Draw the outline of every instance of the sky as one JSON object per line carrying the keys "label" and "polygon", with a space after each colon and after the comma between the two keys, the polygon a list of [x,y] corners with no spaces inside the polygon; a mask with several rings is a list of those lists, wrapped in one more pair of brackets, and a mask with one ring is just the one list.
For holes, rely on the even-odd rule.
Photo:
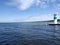
{"label": "sky", "polygon": [[55,12],[57,14],[57,18],[60,19],[60,0],[0,0],[0,22],[28,22],[35,21],[39,21],[52,20]]}

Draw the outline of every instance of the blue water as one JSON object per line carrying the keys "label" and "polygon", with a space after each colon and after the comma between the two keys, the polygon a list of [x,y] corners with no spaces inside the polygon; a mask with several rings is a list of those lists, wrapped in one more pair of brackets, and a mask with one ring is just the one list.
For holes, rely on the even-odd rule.
{"label": "blue water", "polygon": [[36,24],[30,23],[31,24],[27,23],[0,23],[0,45],[60,45],[60,26],[55,26],[43,25],[39,25],[35,23]]}

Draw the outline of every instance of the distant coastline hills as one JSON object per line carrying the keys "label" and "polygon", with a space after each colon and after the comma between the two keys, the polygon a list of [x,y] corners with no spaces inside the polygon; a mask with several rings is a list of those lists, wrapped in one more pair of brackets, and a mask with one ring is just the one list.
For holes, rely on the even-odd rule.
{"label": "distant coastline hills", "polygon": [[[54,20],[48,20],[46,21],[32,21],[35,22],[54,22]],[[60,22],[60,19],[58,19],[58,22]]]}
{"label": "distant coastline hills", "polygon": [[[50,21],[46,21],[49,22],[53,22],[55,20],[48,20]],[[56,20],[59,21],[60,21],[60,19]]]}

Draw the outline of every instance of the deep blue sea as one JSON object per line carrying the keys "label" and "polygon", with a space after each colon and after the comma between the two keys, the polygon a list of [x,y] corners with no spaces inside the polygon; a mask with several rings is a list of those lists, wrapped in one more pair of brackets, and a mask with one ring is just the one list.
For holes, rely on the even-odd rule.
{"label": "deep blue sea", "polygon": [[60,45],[60,26],[54,26],[44,25],[40,25],[37,23],[0,23],[0,45]]}

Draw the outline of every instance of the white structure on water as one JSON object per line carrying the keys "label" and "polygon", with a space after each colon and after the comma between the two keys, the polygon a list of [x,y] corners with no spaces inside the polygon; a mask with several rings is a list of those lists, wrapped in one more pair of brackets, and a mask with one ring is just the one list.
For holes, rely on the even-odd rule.
{"label": "white structure on water", "polygon": [[54,14],[54,24],[57,24],[57,16],[58,15]]}

